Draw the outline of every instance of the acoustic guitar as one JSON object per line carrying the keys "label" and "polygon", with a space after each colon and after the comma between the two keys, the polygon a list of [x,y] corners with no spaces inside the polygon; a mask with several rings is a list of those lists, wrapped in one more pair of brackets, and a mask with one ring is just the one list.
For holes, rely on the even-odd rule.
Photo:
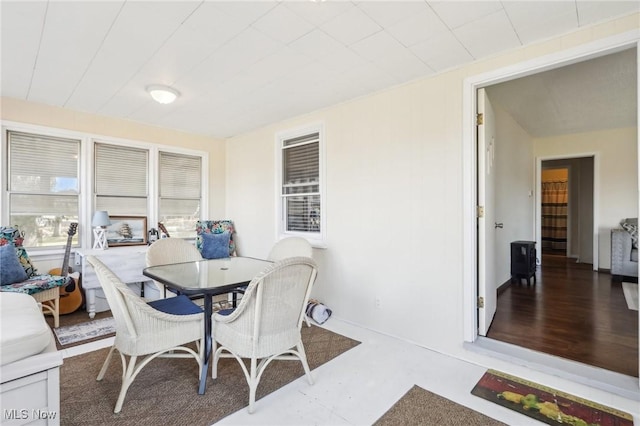
{"label": "acoustic guitar", "polygon": [[71,223],[67,232],[68,236],[65,252],[61,268],[56,268],[49,271],[49,274],[70,277],[68,284],[59,288],[60,295],[59,306],[59,313],[62,315],[74,312],[82,306],[83,302],[83,296],[80,284],[80,273],[70,273],[73,269],[68,266],[72,241],[74,235],[76,234],[78,223]]}
{"label": "acoustic guitar", "polygon": [[170,236],[166,228],[163,223],[159,222],[158,223],[158,227],[166,236],[166,238],[169,238]]}

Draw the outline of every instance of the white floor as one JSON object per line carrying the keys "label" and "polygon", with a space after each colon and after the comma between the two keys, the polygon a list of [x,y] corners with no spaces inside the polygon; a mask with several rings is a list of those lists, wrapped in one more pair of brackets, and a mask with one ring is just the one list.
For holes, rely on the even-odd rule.
{"label": "white floor", "polygon": [[[220,425],[370,425],[386,412],[399,398],[415,384],[424,388],[510,425],[540,425],[541,423],[518,413],[472,395],[470,391],[489,367],[523,377],[523,372],[527,379],[633,414],[635,424],[640,425],[640,402],[551,375],[546,375],[506,361],[477,354],[477,360],[464,361],[429,350],[331,318],[324,326],[329,329],[362,342],[361,344],[313,371],[314,385],[309,385],[304,377],[257,401],[255,413],[250,415],[245,408],[216,423]],[[71,348],[64,351],[66,357],[111,345],[112,339]]]}

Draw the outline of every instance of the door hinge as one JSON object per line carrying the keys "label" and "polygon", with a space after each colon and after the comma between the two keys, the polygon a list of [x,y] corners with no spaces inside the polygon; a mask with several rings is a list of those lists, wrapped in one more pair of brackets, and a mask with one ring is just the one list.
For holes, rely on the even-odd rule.
{"label": "door hinge", "polygon": [[477,300],[478,308],[484,308],[484,298],[482,297],[478,297],[478,302]]}
{"label": "door hinge", "polygon": [[484,119],[484,114],[482,113],[478,113],[476,117],[476,124],[479,125],[483,125]]}
{"label": "door hinge", "polygon": [[477,217],[480,218],[484,217],[484,206],[477,206]]}

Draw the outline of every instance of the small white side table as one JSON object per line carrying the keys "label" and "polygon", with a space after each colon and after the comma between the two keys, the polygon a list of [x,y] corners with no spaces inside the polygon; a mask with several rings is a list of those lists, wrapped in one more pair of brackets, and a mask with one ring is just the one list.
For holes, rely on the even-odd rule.
{"label": "small white side table", "polygon": [[86,260],[88,256],[92,255],[97,257],[101,261],[119,277],[124,283],[142,283],[151,281],[141,273],[146,266],[145,259],[147,246],[139,246],[112,247],[105,250],[87,249],[77,249],[75,252],[75,264],[81,266],[82,276],[82,287],[85,293],[85,300],[86,308],[90,318],[94,318],[96,311],[96,292],[102,292],[101,286],[94,270],[90,263]]}

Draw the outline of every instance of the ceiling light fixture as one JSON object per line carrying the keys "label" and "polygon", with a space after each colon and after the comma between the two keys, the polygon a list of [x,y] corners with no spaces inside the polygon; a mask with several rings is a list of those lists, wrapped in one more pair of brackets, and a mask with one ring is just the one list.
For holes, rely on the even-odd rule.
{"label": "ceiling light fixture", "polygon": [[157,85],[149,85],[146,89],[153,99],[159,103],[164,104],[169,104],[173,102],[181,94],[174,89],[167,86]]}

